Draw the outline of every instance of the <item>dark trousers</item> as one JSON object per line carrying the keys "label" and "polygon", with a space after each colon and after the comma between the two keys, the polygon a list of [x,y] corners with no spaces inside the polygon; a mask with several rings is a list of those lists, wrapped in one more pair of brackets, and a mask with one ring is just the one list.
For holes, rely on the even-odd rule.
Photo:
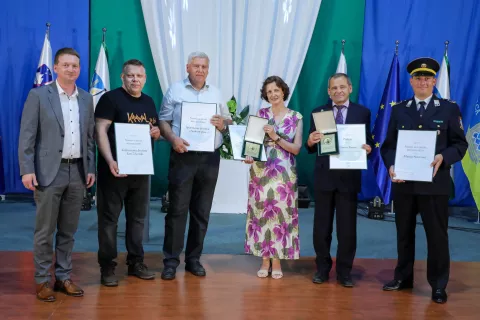
{"label": "dark trousers", "polygon": [[72,271],[72,262],[71,257],[74,244],[74,235],[77,229],[83,198],[85,187],[85,180],[83,172],[83,167],[80,163],[72,164],[61,163],[57,174],[52,183],[48,186],[38,186],[34,192],[34,197],[36,205],[36,216],[34,236],[34,246],[33,251],[35,270],[35,282],[39,284],[50,280],[50,269],[53,259],[53,242],[55,237],[55,276],[57,280],[64,280],[69,279]]}
{"label": "dark trousers", "polygon": [[220,157],[218,150],[212,153],[189,152],[180,154],[172,150],[170,158],[169,171],[169,198],[170,202],[168,212],[165,218],[165,236],[163,249],[164,257],[164,265],[175,268],[180,264],[179,256],[183,250],[188,211],[190,214],[188,236],[185,253],[187,262],[199,261],[203,248],[204,239],[206,234],[219,169]]}
{"label": "dark trousers", "polygon": [[332,191],[317,191],[315,193],[315,203],[314,226],[313,235],[317,269],[322,274],[327,275],[330,271],[332,267],[332,260],[330,252],[332,237],[334,212],[336,212],[336,227],[338,243],[336,261],[336,271],[338,276],[346,276],[350,275],[356,251],[357,193]]}
{"label": "dark trousers", "polygon": [[427,279],[430,285],[434,289],[442,289],[446,288],[449,278],[450,261],[448,237],[448,195],[428,195],[398,194],[394,194],[395,214],[395,220],[397,232],[397,242],[398,260],[395,272],[395,280],[414,280],[415,240],[416,216],[420,212],[426,234],[428,251],[427,262]]}
{"label": "dark trousers", "polygon": [[145,219],[148,210],[150,195],[148,194],[149,184],[149,175],[131,175],[124,178],[116,178],[109,172],[99,172],[97,188],[98,241],[99,241],[98,261],[101,267],[115,266],[117,264],[113,261],[117,256],[117,229],[119,216],[124,204],[125,208],[126,223],[125,240],[127,252],[127,264],[133,264],[137,262],[143,262],[144,255],[143,244],[143,234]]}

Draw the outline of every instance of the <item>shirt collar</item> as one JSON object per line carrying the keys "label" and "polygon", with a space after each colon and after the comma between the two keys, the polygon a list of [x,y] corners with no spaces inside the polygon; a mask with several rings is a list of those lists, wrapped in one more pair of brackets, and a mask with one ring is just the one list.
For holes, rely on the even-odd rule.
{"label": "shirt collar", "polygon": [[425,99],[423,100],[418,99],[416,96],[414,97],[416,105],[418,106],[420,101],[424,101],[426,103],[425,107],[428,106],[429,103],[433,96],[433,94],[431,95]]}
{"label": "shirt collar", "polygon": [[[350,107],[349,106],[349,100],[348,100],[343,104],[345,107],[346,108]],[[332,100],[332,107],[335,107],[336,105]]]}
{"label": "shirt collar", "polygon": [[[195,89],[196,90],[191,83],[188,77],[184,79],[184,83],[185,87],[191,87]],[[208,89],[209,87],[209,82],[206,80],[205,84],[203,88],[200,90]]]}
{"label": "shirt collar", "polygon": [[[58,80],[56,80],[55,83],[56,83],[59,95],[63,94],[67,95],[65,91],[62,89],[58,82]],[[72,95],[71,96],[71,97],[75,96],[76,98],[78,95],[78,90],[76,85],[75,84],[75,89]]]}

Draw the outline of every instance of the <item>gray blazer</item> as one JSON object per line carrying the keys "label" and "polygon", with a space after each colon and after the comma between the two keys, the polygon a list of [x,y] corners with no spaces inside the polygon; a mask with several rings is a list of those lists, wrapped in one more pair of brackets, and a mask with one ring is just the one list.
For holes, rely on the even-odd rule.
{"label": "gray blazer", "polygon": [[[64,121],[56,81],[51,84],[30,90],[22,114],[18,150],[20,175],[35,173],[37,181],[40,186],[49,186],[56,176],[61,162],[64,139]],[[81,139],[81,150],[83,158],[84,178],[89,173],[95,173],[94,115],[93,98],[89,93],[77,87],[79,93],[78,98]]]}

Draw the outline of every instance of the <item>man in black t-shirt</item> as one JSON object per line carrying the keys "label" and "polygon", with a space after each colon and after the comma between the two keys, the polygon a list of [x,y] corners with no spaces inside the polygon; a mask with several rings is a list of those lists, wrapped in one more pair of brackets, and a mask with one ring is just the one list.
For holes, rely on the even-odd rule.
{"label": "man in black t-shirt", "polygon": [[145,280],[154,279],[154,273],[150,272],[144,263],[143,238],[144,223],[149,204],[149,175],[129,175],[119,174],[118,165],[116,161],[115,135],[113,123],[149,123],[151,128],[150,133],[152,141],[160,138],[159,122],[153,98],[141,92],[147,79],[143,62],[133,59],[125,62],[123,66],[121,77],[123,83],[122,87],[107,92],[100,98],[95,111],[97,142],[99,151],[98,162],[97,197],[98,229],[98,237],[99,243],[98,260],[101,270],[101,283],[106,286],[118,286],[118,281],[114,273],[116,264],[114,260],[117,256],[117,245],[116,238],[118,219],[123,206],[125,203],[126,229],[126,239],[128,274]]}

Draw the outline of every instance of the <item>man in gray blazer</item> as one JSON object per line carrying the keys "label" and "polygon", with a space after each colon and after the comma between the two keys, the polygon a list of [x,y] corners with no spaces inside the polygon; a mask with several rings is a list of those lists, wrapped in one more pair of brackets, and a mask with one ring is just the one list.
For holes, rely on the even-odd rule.
{"label": "man in gray blazer", "polygon": [[51,84],[31,90],[24,105],[21,122],[18,152],[20,171],[25,188],[33,191],[36,204],[36,221],[34,235],[34,256],[36,291],[37,298],[42,301],[53,302],[56,298],[49,284],[51,267],[53,258],[53,238],[56,230],[55,249],[55,282],[53,290],[63,292],[71,296],[83,296],[83,290],[74,284],[70,277],[72,269],[71,256],[85,189],[92,186],[95,180],[94,108],[92,95],[77,87],[75,83],[80,73],[80,56],[73,48],[63,48],[56,52],[54,60],[54,70],[57,74],[57,80]]}

